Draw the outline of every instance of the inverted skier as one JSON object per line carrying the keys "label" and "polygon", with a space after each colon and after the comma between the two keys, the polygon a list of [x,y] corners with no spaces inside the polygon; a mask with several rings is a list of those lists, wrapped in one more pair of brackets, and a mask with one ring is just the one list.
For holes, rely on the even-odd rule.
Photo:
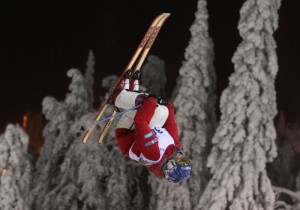
{"label": "inverted skier", "polygon": [[117,96],[114,102],[116,107],[120,109],[129,109],[134,107],[139,104],[143,105],[137,110],[123,114],[118,123],[115,133],[118,145],[123,155],[132,159],[147,167],[147,169],[157,177],[162,179],[164,178],[173,183],[181,182],[189,178],[191,171],[191,167],[190,160],[183,156],[174,114],[174,109],[172,104],[161,99],[144,93],[140,93],[126,90],[126,86]]}

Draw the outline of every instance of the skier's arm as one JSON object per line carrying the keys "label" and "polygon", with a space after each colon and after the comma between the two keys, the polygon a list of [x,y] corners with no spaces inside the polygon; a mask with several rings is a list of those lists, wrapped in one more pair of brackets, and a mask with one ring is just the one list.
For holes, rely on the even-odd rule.
{"label": "skier's arm", "polygon": [[157,138],[154,132],[150,129],[149,124],[155,112],[156,106],[157,103],[155,98],[151,97],[150,97],[145,100],[143,104],[138,110],[134,119],[135,127],[135,141],[137,145],[141,152],[147,159],[155,161],[159,159],[160,155],[160,150],[159,150]]}
{"label": "skier's arm", "polygon": [[159,163],[157,163],[149,167],[148,166],[148,170],[152,173],[157,177],[160,178],[164,178],[164,174],[162,170],[162,167],[165,162],[171,157],[178,152],[178,148],[176,148],[176,145],[169,145],[166,149],[164,154],[162,158]]}
{"label": "skier's arm", "polygon": [[165,178],[164,177],[164,175],[161,169],[158,165],[153,165],[149,167],[148,166],[148,171],[152,173],[157,177],[161,179]]}
{"label": "skier's arm", "polygon": [[178,148],[181,148],[181,145],[179,141],[178,129],[174,113],[174,108],[171,102],[167,102],[169,103],[166,105],[169,110],[169,115],[166,121],[166,122],[163,127],[167,130],[174,140],[175,144]]}
{"label": "skier's arm", "polygon": [[143,104],[142,105],[138,110],[135,117],[134,121],[140,123],[138,122],[143,122],[147,123],[148,126],[155,112],[156,107],[157,103],[156,99],[153,97],[149,97],[145,99]]}
{"label": "skier's arm", "polygon": [[117,140],[117,143],[121,151],[124,156],[129,157],[129,152],[130,148],[134,142],[134,137],[135,137],[134,133],[129,130],[125,128],[119,128],[115,130],[115,136]]}

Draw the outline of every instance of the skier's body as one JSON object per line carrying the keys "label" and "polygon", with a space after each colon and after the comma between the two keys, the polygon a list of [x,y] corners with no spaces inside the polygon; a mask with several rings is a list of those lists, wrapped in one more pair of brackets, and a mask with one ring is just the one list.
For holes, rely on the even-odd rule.
{"label": "skier's body", "polygon": [[124,155],[146,166],[150,172],[159,178],[165,178],[172,182],[178,182],[186,180],[189,176],[191,171],[191,166],[188,159],[183,157],[179,140],[177,125],[175,119],[173,106],[169,101],[165,106],[157,104],[157,99],[154,97],[148,97],[144,94],[123,90],[118,96],[115,101],[115,105],[119,108],[128,109],[133,107],[138,103],[143,102],[141,107],[136,111],[124,114],[120,120],[115,131],[115,134],[119,148]]}

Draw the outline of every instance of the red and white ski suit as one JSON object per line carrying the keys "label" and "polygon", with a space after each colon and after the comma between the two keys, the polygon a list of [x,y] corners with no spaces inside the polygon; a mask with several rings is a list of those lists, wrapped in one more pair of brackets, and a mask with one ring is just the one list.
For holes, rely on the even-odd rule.
{"label": "red and white ski suit", "polygon": [[151,119],[154,114],[157,103],[155,98],[150,97],[145,100],[143,104],[138,110],[136,114],[134,119],[135,127],[134,131],[124,128],[118,128],[115,130],[115,134],[117,141],[119,147],[123,155],[140,162],[142,164],[147,166],[148,170],[156,176],[160,178],[165,178],[161,168],[165,161],[173,156],[181,149],[181,145],[179,139],[177,125],[175,120],[173,104],[169,103],[166,105],[169,110],[169,114],[165,124],[164,124],[163,128],[150,128],[149,123]]}

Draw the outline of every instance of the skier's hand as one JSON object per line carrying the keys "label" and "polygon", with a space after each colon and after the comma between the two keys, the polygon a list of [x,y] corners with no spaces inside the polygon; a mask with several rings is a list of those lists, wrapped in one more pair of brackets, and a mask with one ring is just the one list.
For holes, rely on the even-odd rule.
{"label": "skier's hand", "polygon": [[165,105],[165,107],[168,103],[168,101],[160,96],[158,96],[154,94],[149,94],[148,97],[153,97],[158,101],[156,102],[160,105]]}
{"label": "skier's hand", "polygon": [[157,97],[157,102],[158,104],[166,106],[168,103],[168,101],[160,96]]}

